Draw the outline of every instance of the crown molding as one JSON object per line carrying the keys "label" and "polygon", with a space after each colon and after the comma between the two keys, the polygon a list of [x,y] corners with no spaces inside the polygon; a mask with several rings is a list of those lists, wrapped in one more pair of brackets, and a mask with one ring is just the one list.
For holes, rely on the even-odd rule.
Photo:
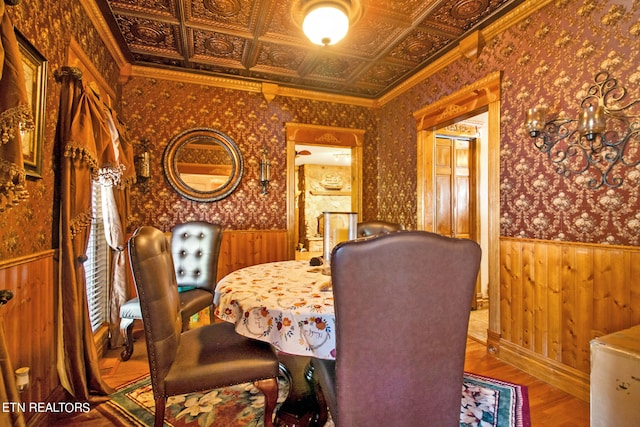
{"label": "crown molding", "polygon": [[86,12],[89,18],[116,64],[120,70],[128,66],[128,62],[119,47],[118,43],[111,32],[109,27],[104,18],[97,4],[97,0],[80,0],[80,3]]}
{"label": "crown molding", "polygon": [[186,83],[194,83],[223,88],[258,93],[262,93],[269,103],[276,95],[293,98],[298,98],[366,107],[370,108],[375,106],[375,100],[357,97],[330,94],[314,91],[301,89],[291,88],[274,84],[222,77],[208,75],[194,72],[153,67],[133,65],[128,72],[130,77],[142,77],[176,81]]}

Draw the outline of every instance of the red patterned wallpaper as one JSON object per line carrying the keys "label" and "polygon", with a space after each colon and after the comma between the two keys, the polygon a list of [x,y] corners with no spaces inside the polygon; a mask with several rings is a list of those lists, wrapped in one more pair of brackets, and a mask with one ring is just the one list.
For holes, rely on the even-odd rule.
{"label": "red patterned wallpaper", "polygon": [[[285,229],[284,123],[288,121],[365,129],[363,200],[364,219],[380,218],[404,223],[409,228],[415,228],[415,190],[416,134],[412,112],[496,70],[503,70],[501,125],[501,235],[586,242],[640,245],[640,204],[636,175],[632,175],[622,189],[590,191],[556,175],[525,134],[522,125],[525,109],[541,102],[550,103],[554,110],[577,116],[578,96],[599,69],[607,69],[637,97],[640,92],[640,72],[638,56],[640,49],[640,3],[597,0],[563,0],[552,3],[526,20],[489,41],[477,60],[461,59],[374,112],[362,107],[277,97],[268,105],[260,95],[190,84],[134,78],[123,87],[123,115],[134,138],[148,137],[152,142],[152,182],[146,195],[135,189],[132,199],[133,226],[150,222],[166,230],[176,223],[195,217],[221,222],[225,227],[239,229]],[[64,64],[69,36],[73,36],[115,87],[116,67],[78,2],[31,0],[7,9],[16,26],[49,60],[43,178],[29,181],[30,200],[0,216],[0,259],[8,259],[52,248],[54,199],[53,147],[59,89],[53,78],[53,70]],[[196,203],[181,198],[171,190],[161,173],[160,163],[163,147],[174,134],[195,126],[214,127],[232,136],[240,146],[246,161],[245,176],[237,192],[218,203]],[[270,194],[265,197],[258,195],[256,157],[264,144],[270,149],[273,181]]]}
{"label": "red patterned wallpaper", "polygon": [[[577,119],[580,101],[599,70],[607,70],[625,86],[632,98],[640,98],[640,2],[562,0],[551,4],[487,43],[478,60],[459,60],[383,107],[381,114],[379,153],[380,157],[379,183],[380,189],[379,215],[415,220],[415,150],[416,132],[411,117],[413,112],[497,70],[503,71],[501,108],[501,176],[500,203],[502,236],[640,246],[640,202],[639,198],[640,166],[630,170],[623,188],[588,190],[580,184],[556,174],[544,155],[535,149],[523,126],[526,108],[547,102],[552,110]],[[636,159],[640,148],[634,148]]]}
{"label": "red patterned wallpaper", "polygon": [[[377,126],[372,113],[367,108],[301,99],[277,97],[269,103],[259,94],[186,83],[145,78],[134,78],[123,86],[123,116],[129,127],[133,140],[149,139],[150,145],[152,178],[145,193],[142,186],[135,186],[132,192],[132,217],[130,231],[143,224],[151,224],[167,232],[177,223],[197,219],[220,223],[227,229],[248,230],[286,229],[286,147],[284,123],[292,122],[365,129],[364,154],[365,159],[364,182],[370,183],[364,191],[364,215],[376,211],[376,197],[375,138]],[[229,135],[239,147],[245,162],[245,173],[236,191],[222,201],[204,203],[188,200],[175,193],[166,181],[162,169],[162,156],[167,143],[177,134],[194,127],[206,127],[216,129]],[[271,181],[268,195],[261,195],[258,183],[258,161],[263,147],[268,148],[271,165]]]}
{"label": "red patterned wallpaper", "polygon": [[18,6],[7,6],[6,10],[14,25],[48,60],[48,70],[43,151],[42,179],[27,178],[27,185],[29,199],[6,212],[0,214],[0,260],[37,253],[57,246],[57,242],[53,242],[53,214],[56,207],[54,199],[54,142],[60,89],[53,76],[53,71],[65,64],[70,36],[75,39],[115,89],[117,82],[117,68],[82,7],[79,1],[65,0],[54,1],[42,0],[21,1]]}

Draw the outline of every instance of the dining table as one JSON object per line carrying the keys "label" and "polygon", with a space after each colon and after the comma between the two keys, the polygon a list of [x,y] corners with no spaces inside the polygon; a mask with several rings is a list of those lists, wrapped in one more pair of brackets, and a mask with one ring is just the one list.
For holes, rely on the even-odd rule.
{"label": "dining table", "polygon": [[309,261],[301,260],[291,260],[254,265],[237,270],[222,278],[217,284],[214,295],[215,315],[220,319],[234,324],[236,332],[247,337],[268,342],[281,352],[324,359],[335,359],[335,326],[334,303],[330,276],[324,273],[324,266],[311,266]]}
{"label": "dining table", "polygon": [[334,302],[330,275],[325,265],[312,266],[309,260],[290,260],[259,264],[239,269],[223,277],[217,284],[214,294],[215,317],[233,324],[237,333],[250,338],[270,343],[278,352],[279,358],[290,383],[289,395],[276,414],[276,426],[322,426],[327,418],[326,404],[313,379],[309,361],[313,358],[334,360],[336,355]]}

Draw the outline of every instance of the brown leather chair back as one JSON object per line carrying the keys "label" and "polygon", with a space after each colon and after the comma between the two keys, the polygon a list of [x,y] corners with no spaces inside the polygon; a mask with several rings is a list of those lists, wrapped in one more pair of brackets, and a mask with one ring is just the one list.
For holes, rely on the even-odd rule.
{"label": "brown leather chair back", "polygon": [[357,237],[366,237],[384,234],[404,230],[404,226],[401,224],[382,221],[369,221],[365,222],[357,223]]}
{"label": "brown leather chair back", "polygon": [[185,286],[203,288],[213,292],[217,281],[218,260],[223,231],[221,225],[200,221],[192,221],[177,225],[172,229],[171,242],[171,249],[173,257],[177,286]]}
{"label": "brown leather chair back", "polygon": [[481,256],[480,246],[471,240],[454,239],[422,231],[402,231],[370,239],[364,239],[341,243],[333,250],[331,270],[336,314],[335,400],[338,408],[333,416],[337,426],[383,425],[388,426],[458,426],[469,314]]}
{"label": "brown leather chair back", "polygon": [[164,395],[164,379],[173,362],[180,340],[182,325],[178,292],[171,251],[167,240],[163,232],[151,226],[143,226],[135,231],[128,244],[132,270],[141,308],[150,366],[151,379],[153,384],[154,395]]}

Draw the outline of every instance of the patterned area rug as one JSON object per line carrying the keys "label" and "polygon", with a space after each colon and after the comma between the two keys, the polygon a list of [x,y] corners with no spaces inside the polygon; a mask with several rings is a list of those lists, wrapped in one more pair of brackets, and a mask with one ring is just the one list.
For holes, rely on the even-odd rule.
{"label": "patterned area rug", "polygon": [[[257,427],[263,425],[263,395],[250,384],[246,384],[204,392],[177,396],[168,399],[165,417],[165,426],[182,427]],[[465,373],[461,403],[460,426],[499,427],[530,427],[530,417],[527,391],[526,387],[486,377]],[[154,417],[154,401],[149,377],[147,376],[125,385],[112,395],[110,401],[99,406],[99,410],[114,422],[123,426],[152,426]],[[283,378],[280,383],[281,393],[279,403],[286,397],[288,385]],[[330,419],[324,427],[333,427],[333,423]]]}

